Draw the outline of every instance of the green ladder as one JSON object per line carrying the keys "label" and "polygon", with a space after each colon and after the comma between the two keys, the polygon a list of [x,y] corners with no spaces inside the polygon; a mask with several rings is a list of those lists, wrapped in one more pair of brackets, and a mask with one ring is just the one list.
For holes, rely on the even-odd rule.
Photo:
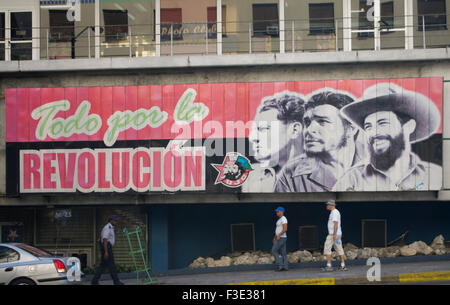
{"label": "green ladder", "polygon": [[[146,285],[156,283],[156,280],[153,280],[150,275],[150,267],[147,268],[147,263],[145,257],[145,251],[142,246],[140,239],[141,228],[137,225],[135,231],[128,232],[127,228],[122,229],[125,236],[126,236],[129,244],[130,251],[129,253],[132,257],[134,263],[136,275],[136,285]],[[131,239],[134,234],[139,246],[139,250],[134,250]],[[143,264],[143,269],[139,269],[137,264],[136,257],[137,255],[139,258],[139,253]],[[139,275],[141,273],[144,273],[144,275],[147,278],[143,281],[140,280]]]}

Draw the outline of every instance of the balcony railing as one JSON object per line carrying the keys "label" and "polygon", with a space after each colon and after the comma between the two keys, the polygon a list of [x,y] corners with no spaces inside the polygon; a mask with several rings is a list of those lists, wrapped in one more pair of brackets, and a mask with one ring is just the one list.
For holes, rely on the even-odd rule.
{"label": "balcony railing", "polygon": [[[131,57],[169,56],[184,55],[215,55],[269,53],[334,52],[354,50],[403,49],[420,48],[437,48],[450,46],[450,30],[447,23],[450,19],[448,15],[415,15],[409,25],[405,27],[405,16],[395,16],[381,17],[380,27],[374,30],[373,23],[361,22],[353,18],[350,26],[343,26],[349,23],[340,18],[318,20],[302,19],[271,20],[264,20],[265,28],[257,21],[219,23],[222,31],[217,31],[217,23],[177,23],[118,25],[101,27],[97,36],[95,26],[88,25],[68,28],[44,27],[29,29],[2,29],[1,34],[10,31],[15,35],[0,35],[0,60],[23,60],[38,59],[45,60],[126,56]],[[284,23],[284,28],[280,27]]]}

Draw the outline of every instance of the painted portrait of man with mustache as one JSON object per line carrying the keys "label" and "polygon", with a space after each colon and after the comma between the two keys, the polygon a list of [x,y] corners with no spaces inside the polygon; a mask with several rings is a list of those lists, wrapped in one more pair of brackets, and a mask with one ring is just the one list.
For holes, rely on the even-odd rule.
{"label": "painted portrait of man with mustache", "polygon": [[361,159],[356,149],[355,140],[357,129],[340,114],[340,109],[354,101],[353,97],[348,93],[325,88],[311,94],[305,105],[305,113],[303,117],[303,126],[304,153],[286,165],[276,184],[275,192],[322,192],[331,191],[338,178],[344,174],[346,170],[360,161]]}

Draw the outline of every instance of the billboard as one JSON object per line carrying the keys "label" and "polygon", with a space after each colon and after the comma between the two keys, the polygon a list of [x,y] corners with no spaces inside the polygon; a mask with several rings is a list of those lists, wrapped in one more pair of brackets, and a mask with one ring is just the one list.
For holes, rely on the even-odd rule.
{"label": "billboard", "polygon": [[228,83],[97,87],[34,88],[6,89],[6,116],[7,194],[12,195],[23,193],[59,193],[124,192],[137,193],[160,192],[335,192],[366,191],[439,190],[442,185],[442,120],[443,78],[426,78],[272,82]]}

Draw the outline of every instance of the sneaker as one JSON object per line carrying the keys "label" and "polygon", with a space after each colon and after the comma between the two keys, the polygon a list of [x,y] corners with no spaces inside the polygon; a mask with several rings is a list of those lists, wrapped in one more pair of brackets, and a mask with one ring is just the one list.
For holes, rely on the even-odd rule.
{"label": "sneaker", "polygon": [[332,267],[327,266],[323,268],[320,269],[325,272],[330,272],[334,271],[334,268]]}
{"label": "sneaker", "polygon": [[116,285],[126,285],[124,283],[119,281],[119,282],[113,284]]}
{"label": "sneaker", "polygon": [[339,271],[348,271],[347,267],[345,266],[342,267],[341,265],[339,268]]}

